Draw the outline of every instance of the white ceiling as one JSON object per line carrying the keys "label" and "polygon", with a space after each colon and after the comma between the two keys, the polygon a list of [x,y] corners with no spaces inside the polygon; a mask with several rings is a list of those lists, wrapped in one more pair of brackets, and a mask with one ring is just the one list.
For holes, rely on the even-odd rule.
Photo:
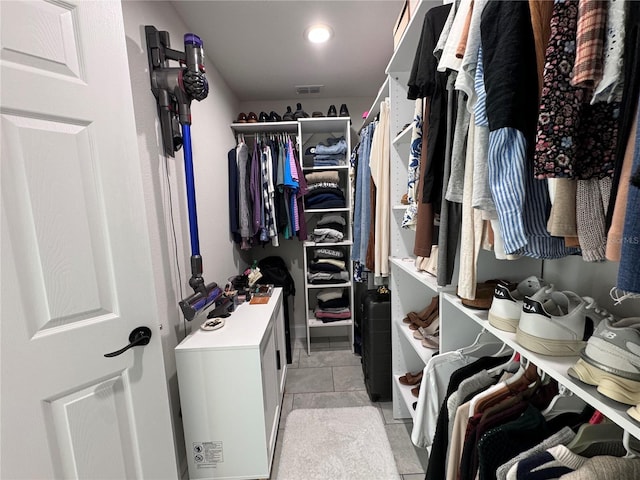
{"label": "white ceiling", "polygon": [[[375,97],[385,77],[384,70],[393,52],[392,30],[404,0],[340,0],[326,1],[304,0],[236,0],[232,1],[212,0],[203,1],[175,0],[173,4],[190,30],[202,38],[206,54],[237,96],[240,101],[290,99],[296,97],[295,85],[324,85],[320,94],[311,94],[311,98],[328,98],[362,96]],[[305,28],[314,23],[326,23],[334,29],[334,37],[325,45],[313,45],[302,38]]]}

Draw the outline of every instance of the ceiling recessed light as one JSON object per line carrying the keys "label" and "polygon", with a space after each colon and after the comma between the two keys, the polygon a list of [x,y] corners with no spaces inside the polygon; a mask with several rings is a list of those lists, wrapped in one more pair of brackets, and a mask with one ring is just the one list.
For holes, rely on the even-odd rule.
{"label": "ceiling recessed light", "polygon": [[305,31],[305,38],[312,43],[323,43],[328,41],[332,37],[333,33],[332,29],[325,25],[319,24],[308,27]]}

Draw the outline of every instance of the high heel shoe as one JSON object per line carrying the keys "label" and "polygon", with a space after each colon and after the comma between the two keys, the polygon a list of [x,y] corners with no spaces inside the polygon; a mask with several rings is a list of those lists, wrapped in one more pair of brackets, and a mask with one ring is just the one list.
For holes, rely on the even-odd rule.
{"label": "high heel shoe", "polygon": [[419,323],[415,320],[421,320],[423,321],[429,318],[433,311],[438,309],[439,303],[439,296],[437,295],[433,297],[429,305],[426,306],[422,311],[418,312],[409,312],[403,319],[403,323],[409,324],[412,323]]}
{"label": "high heel shoe", "polygon": [[437,295],[432,298],[432,299],[429,305],[426,306],[422,311],[418,312],[409,312],[406,316],[414,323],[418,323],[417,320],[425,321],[431,316],[433,312],[438,310],[439,304],[439,296]]}
{"label": "high heel shoe", "polygon": [[411,322],[409,326],[410,330],[417,330],[420,328],[426,328],[430,326],[439,315],[438,308],[437,310],[432,311],[429,317],[425,320],[420,319],[416,317],[411,317]]}

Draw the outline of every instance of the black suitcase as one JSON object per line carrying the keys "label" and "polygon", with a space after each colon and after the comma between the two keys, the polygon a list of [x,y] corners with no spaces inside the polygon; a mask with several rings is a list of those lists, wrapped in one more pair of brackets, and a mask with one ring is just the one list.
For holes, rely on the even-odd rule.
{"label": "black suitcase", "polygon": [[390,401],[392,397],[392,368],[391,345],[391,307],[389,291],[385,289],[387,293],[381,293],[377,290],[370,290],[363,300],[362,323],[361,327],[362,333],[362,362],[365,386],[371,401]]}

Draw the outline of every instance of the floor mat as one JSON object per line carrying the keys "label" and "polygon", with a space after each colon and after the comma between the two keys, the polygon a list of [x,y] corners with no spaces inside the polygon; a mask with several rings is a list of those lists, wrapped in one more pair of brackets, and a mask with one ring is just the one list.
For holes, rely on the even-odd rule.
{"label": "floor mat", "polygon": [[363,407],[312,409],[296,409],[289,413],[285,426],[283,443],[276,480],[343,480],[373,479],[380,480],[396,480],[400,479],[389,441],[387,437],[380,411],[376,407]]}

